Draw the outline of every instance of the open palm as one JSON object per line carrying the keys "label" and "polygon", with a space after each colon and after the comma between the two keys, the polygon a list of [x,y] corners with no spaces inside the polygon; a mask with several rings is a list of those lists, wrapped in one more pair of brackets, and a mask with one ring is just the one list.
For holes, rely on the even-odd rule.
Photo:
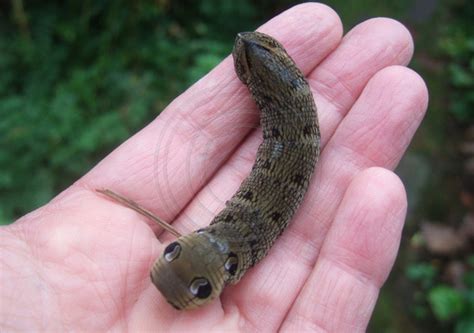
{"label": "open palm", "polygon": [[344,332],[364,331],[372,313],[380,288],[386,279],[396,257],[406,210],[406,198],[403,184],[390,170],[396,166],[422,119],[427,106],[427,91],[422,79],[406,66],[414,50],[409,32],[396,21],[380,18],[360,23],[342,39],[342,26],[337,14],[324,5],[308,3],[294,7],[268,22],[259,29],[280,41],[307,77],[318,107],[322,137],[322,153],[305,200],[291,224],[264,260],[246,274],[239,284],[227,287],[220,299],[205,307],[191,311],[175,311],[150,282],[149,268],[172,237],[136,213],[96,193],[95,188],[109,188],[137,202],[185,233],[208,224],[250,171],[262,135],[257,128],[258,112],[245,86],[238,80],[230,56],[166,108],[157,119],[118,148],[81,179],[49,203],[0,231],[0,326],[8,330],[160,331],[224,331],[297,331],[306,330]]}

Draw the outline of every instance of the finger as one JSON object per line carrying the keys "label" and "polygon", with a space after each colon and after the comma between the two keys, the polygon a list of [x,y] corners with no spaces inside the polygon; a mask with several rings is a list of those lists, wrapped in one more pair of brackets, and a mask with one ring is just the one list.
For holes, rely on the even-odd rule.
{"label": "finger", "polygon": [[297,331],[364,332],[376,302],[379,290],[389,274],[397,253],[406,212],[406,197],[403,185],[397,176],[391,172],[380,168],[372,168],[363,172],[352,181],[345,194],[323,246],[315,267],[304,286],[282,326],[282,331]]}
{"label": "finger", "polygon": [[[258,114],[245,88],[236,77],[231,58],[229,57],[177,99],[152,123],[125,143],[104,160],[76,185],[84,187],[100,188],[109,187],[125,196],[134,198],[136,202],[146,207],[153,207],[154,213],[170,222],[194,195],[247,134],[249,130],[258,124]],[[340,41],[342,30],[340,21],[336,14],[326,6],[318,4],[305,4],[291,8],[262,26],[261,30],[271,34],[282,42],[301,68],[307,72],[330,53]]]}
{"label": "finger", "polygon": [[[290,243],[285,242],[294,254],[301,254],[301,249],[297,246],[298,240],[305,239],[316,249],[320,247],[333,220],[335,212],[348,185],[354,176],[364,169],[374,166],[394,169],[405,151],[424,116],[428,101],[428,94],[426,86],[421,77],[410,69],[400,66],[393,66],[384,69],[377,73],[368,83],[360,97],[337,128],[321,155],[321,159],[316,172],[316,179],[311,188],[316,188],[308,193],[306,201],[315,205],[304,205],[300,211],[301,215],[301,223],[296,224],[292,230],[294,239],[286,239]],[[309,253],[307,258],[311,264],[316,259],[317,253]],[[317,227],[310,222],[318,219]]]}
{"label": "finger", "polygon": [[340,122],[350,109],[372,76],[380,70],[391,65],[404,65],[408,64],[413,54],[413,41],[409,32],[403,25],[393,19],[383,18],[376,18],[365,21],[353,28],[344,38],[342,42],[335,51],[310,74],[308,78],[314,93],[318,108],[325,111],[320,113],[320,120],[322,124],[322,141],[323,145],[329,140]]}

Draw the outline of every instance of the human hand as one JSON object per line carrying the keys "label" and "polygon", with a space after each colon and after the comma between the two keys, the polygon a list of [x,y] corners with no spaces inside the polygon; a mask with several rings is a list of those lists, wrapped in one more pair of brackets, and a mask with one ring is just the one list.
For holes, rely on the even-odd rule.
{"label": "human hand", "polygon": [[146,207],[184,233],[207,225],[249,172],[261,137],[261,131],[251,129],[258,124],[258,115],[246,87],[237,80],[230,57],[168,106],[157,119],[118,148],[81,179],[49,203],[0,231],[0,326],[7,330],[90,331],[121,330],[205,331],[213,330],[272,331],[364,331],[376,302],[379,290],[387,277],[397,253],[406,209],[405,191],[399,179],[390,170],[396,166],[422,119],[427,106],[427,91],[422,79],[406,66],[413,52],[412,38],[404,27],[391,19],[375,19],[360,23],[341,40],[342,26],[336,14],[325,5],[309,3],[294,7],[265,24],[260,30],[271,35],[281,42],[307,77],[316,100],[322,133],[322,153],[305,200],[292,222],[265,259],[249,271],[237,285],[227,287],[220,299],[205,307],[191,311],[175,311],[150,282],[149,268],[172,237],[145,223],[144,217],[96,193],[95,188],[111,188]]}

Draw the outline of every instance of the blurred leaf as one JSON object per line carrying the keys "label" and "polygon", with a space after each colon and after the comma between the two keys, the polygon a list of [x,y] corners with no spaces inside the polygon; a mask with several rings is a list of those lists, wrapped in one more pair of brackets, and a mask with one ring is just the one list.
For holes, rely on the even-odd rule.
{"label": "blurred leaf", "polygon": [[428,300],[435,315],[439,320],[444,321],[450,320],[461,313],[463,309],[463,298],[461,294],[456,290],[450,287],[446,286],[439,286],[434,288],[429,292],[428,296]]}

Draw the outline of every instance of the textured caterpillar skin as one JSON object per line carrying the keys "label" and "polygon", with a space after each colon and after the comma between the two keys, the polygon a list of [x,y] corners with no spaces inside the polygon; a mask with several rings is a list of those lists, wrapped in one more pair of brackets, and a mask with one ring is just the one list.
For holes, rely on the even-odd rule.
{"label": "textured caterpillar skin", "polygon": [[280,234],[284,231],[303,199],[320,152],[320,134],[315,103],[308,84],[303,75],[281,45],[270,36],[255,32],[238,33],[234,47],[233,54],[236,72],[240,80],[247,85],[261,113],[261,126],[263,130],[263,141],[258,150],[256,160],[249,176],[244,180],[236,194],[226,204],[225,208],[216,216],[208,227],[179,238],[165,249],[164,253],[155,263],[151,272],[151,279],[172,306],[178,309],[191,309],[206,303],[220,295],[224,286],[229,283],[236,283],[248,269],[264,257]]}

